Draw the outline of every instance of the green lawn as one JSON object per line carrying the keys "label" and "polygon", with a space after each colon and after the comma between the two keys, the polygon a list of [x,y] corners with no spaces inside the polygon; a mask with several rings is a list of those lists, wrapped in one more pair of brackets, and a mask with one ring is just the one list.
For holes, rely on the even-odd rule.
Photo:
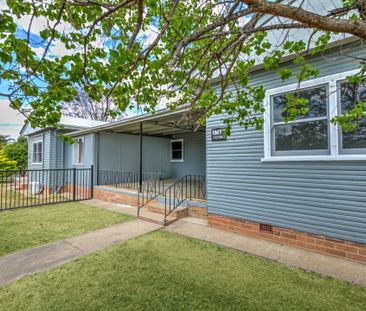
{"label": "green lawn", "polygon": [[63,204],[24,208],[0,212],[0,256],[24,249],[33,247],[98,229],[133,219],[133,217],[90,206],[80,203],[63,203]]}
{"label": "green lawn", "polygon": [[292,268],[267,260],[166,232],[158,231],[85,257],[76,261],[37,275],[28,277],[0,288],[0,310],[16,310],[175,310],[297,310],[343,310],[366,310],[366,289],[298,269]]}

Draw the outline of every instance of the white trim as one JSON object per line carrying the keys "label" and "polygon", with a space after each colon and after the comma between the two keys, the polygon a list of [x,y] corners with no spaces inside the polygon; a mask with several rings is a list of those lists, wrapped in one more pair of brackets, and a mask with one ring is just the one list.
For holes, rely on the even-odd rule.
{"label": "white trim", "polygon": [[284,161],[290,162],[299,161],[297,162],[306,161],[335,161],[333,160],[340,161],[358,161],[356,160],[362,161],[366,160],[366,155],[354,154],[353,155],[349,154],[345,155],[346,154],[342,154],[338,155],[334,155],[336,156],[328,155],[320,155],[308,156],[304,155],[298,156],[273,156],[269,158],[262,158],[261,161],[264,162],[286,162]]}
{"label": "white trim", "polygon": [[[75,148],[76,144],[78,144],[79,147],[78,150],[78,154],[79,152],[80,145],[79,144],[80,143],[74,143],[73,148],[73,152],[72,161],[74,166],[82,166],[84,165],[85,157],[85,138],[84,136],[82,137],[75,138],[76,142],[77,141],[81,140],[83,144],[84,150],[83,158],[83,162],[77,163],[79,162],[75,162]],[[78,155],[79,158],[79,153]]]}
{"label": "white trim", "polygon": [[[296,83],[267,90],[264,102],[264,155],[263,162],[294,161],[314,161],[347,160],[366,160],[366,155],[354,154],[355,155],[345,154],[340,154],[339,139],[339,125],[330,123],[329,126],[329,135],[330,155],[310,155],[288,156],[274,156],[271,152],[271,126],[272,128],[271,119],[271,96],[296,90],[299,84]],[[349,71],[305,81],[301,83],[301,88],[308,88],[323,84],[327,84],[329,89],[328,110],[329,120],[333,119],[334,117],[338,115],[338,104],[337,83],[338,81],[343,80],[348,76],[356,74],[360,70]]]}
{"label": "white trim", "polygon": [[[43,159],[44,151],[43,141],[42,137],[41,137],[36,140],[32,141],[32,147],[31,160],[31,164],[40,165],[43,163]],[[34,145],[39,144],[40,142],[42,147],[41,154],[41,161],[39,162],[35,162],[33,161],[34,157]],[[37,154],[36,158],[38,158],[38,152],[37,150]]]}
{"label": "white trim", "polygon": [[[184,139],[173,139],[171,140],[170,141],[170,162],[184,162]],[[173,152],[172,147],[172,143],[175,142],[181,142],[182,144],[182,158],[180,159],[172,159]]]}

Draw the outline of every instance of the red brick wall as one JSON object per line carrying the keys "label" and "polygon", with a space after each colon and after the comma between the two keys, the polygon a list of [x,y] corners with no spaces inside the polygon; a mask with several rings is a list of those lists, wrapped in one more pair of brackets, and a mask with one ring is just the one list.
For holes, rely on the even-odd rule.
{"label": "red brick wall", "polygon": [[271,233],[260,230],[260,225],[256,223],[227,217],[213,214],[208,214],[208,221],[210,226],[263,239],[317,252],[338,257],[355,261],[366,264],[366,244],[355,243],[341,240],[333,239],[321,236],[273,226],[273,232]]}
{"label": "red brick wall", "polygon": [[105,201],[118,203],[131,205],[133,206],[137,206],[138,200],[137,196],[130,195],[122,193],[118,193],[94,188],[94,198],[97,199]]}
{"label": "red brick wall", "polygon": [[190,205],[188,205],[188,216],[200,218],[205,219],[207,218],[207,208],[203,207],[194,206]]}

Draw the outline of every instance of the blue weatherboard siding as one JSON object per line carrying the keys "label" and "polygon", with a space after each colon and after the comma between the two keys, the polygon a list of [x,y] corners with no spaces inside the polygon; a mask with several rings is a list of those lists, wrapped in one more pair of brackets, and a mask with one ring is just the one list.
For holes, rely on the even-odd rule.
{"label": "blue weatherboard siding", "polygon": [[[129,172],[139,172],[139,136],[135,135],[112,133],[99,133],[99,170]],[[157,173],[164,177],[170,177],[169,147],[169,139],[165,138],[155,137],[143,136],[143,171],[146,172]]]}
{"label": "blue weatherboard siding", "polygon": [[[208,120],[206,133],[207,149],[208,213],[216,214],[268,224],[356,242],[366,243],[366,161],[274,162],[269,163],[260,161],[264,155],[263,132],[251,129],[247,130],[238,126],[233,126],[232,135],[225,141],[211,142],[211,129],[221,125],[220,116]],[[310,58],[310,62],[320,70],[320,76],[325,76],[358,68],[359,64],[354,58],[339,54],[336,49],[321,56]],[[276,74],[258,70],[253,76],[253,83],[262,85],[267,89],[278,87],[284,85]],[[343,47],[343,53],[353,56],[364,57],[366,50],[362,45],[355,47]],[[285,84],[295,83],[290,81]]]}
{"label": "blue weatherboard siding", "polygon": [[178,178],[183,176],[187,174],[202,175],[206,175],[206,148],[205,133],[201,132],[190,132],[192,133],[187,133],[175,135],[173,139],[183,139],[183,154],[184,162],[171,162],[171,177]]}

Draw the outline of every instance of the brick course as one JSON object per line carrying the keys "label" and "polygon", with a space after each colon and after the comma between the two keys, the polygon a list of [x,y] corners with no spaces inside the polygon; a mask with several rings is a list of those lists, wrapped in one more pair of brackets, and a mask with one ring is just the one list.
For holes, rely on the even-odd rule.
{"label": "brick course", "polygon": [[138,197],[133,195],[123,194],[125,193],[119,193],[98,189],[94,189],[94,198],[97,199],[105,201],[118,203],[131,205],[133,206],[137,206],[138,202]]}
{"label": "brick course", "polygon": [[272,233],[260,230],[260,226],[258,223],[226,217],[221,215],[209,214],[208,219],[209,225],[213,227],[259,238],[300,248],[325,254],[366,264],[366,244],[357,243],[341,240],[329,238],[321,236],[273,226],[273,231]]}
{"label": "brick course", "polygon": [[205,219],[207,219],[207,208],[203,207],[194,206],[190,205],[188,205],[188,216]]}

